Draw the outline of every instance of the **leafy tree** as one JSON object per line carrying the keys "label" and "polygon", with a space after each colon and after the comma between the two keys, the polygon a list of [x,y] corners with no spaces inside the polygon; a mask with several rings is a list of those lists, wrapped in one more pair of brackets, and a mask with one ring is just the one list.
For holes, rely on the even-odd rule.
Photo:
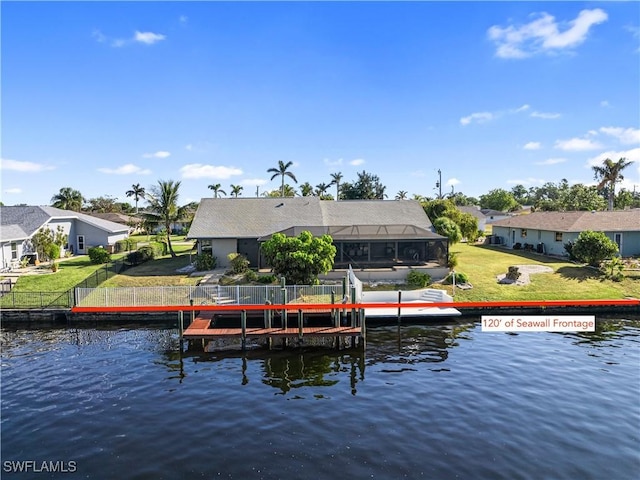
{"label": "leafy tree", "polygon": [[602,261],[609,259],[618,253],[618,248],[617,244],[606,236],[603,232],[588,231],[584,231],[580,233],[571,250],[571,254],[577,259],[592,266],[598,267]]}
{"label": "leafy tree", "polygon": [[337,172],[331,174],[332,181],[331,181],[330,185],[336,185],[336,195],[335,199],[338,200],[340,199],[340,184],[343,177],[342,173],[341,172]]}
{"label": "leafy tree", "polygon": [[610,158],[604,159],[603,166],[593,166],[592,168],[594,172],[594,179],[599,182],[597,186],[598,190],[604,190],[606,187],[608,200],[608,210],[612,211],[614,207],[615,189],[615,184],[621,182],[624,178],[621,172],[633,162],[629,161],[625,158],[620,158],[617,162],[613,162]]}
{"label": "leafy tree", "polygon": [[480,196],[480,206],[483,208],[501,211],[512,211],[518,208],[519,206],[512,193],[508,192],[503,189],[494,189],[486,194]]}
{"label": "leafy tree", "polygon": [[423,208],[428,216],[432,223],[437,219],[441,217],[450,217],[454,215],[456,211],[458,211],[455,205],[451,200],[447,199],[435,199],[426,202],[422,204]]}
{"label": "leafy tree", "polygon": [[315,194],[321,198],[321,199],[325,200],[327,196],[326,191],[330,188],[330,184],[321,183],[317,185],[316,186]]}
{"label": "leafy tree", "polygon": [[582,184],[576,184],[571,186],[558,202],[559,209],[565,211],[598,211],[605,210],[607,206],[605,200],[598,192],[596,186],[586,186]]}
{"label": "leafy tree", "polygon": [[352,184],[353,183],[343,183],[341,191],[342,193],[341,198],[346,199],[384,199],[386,196],[385,192],[386,188],[380,181],[377,175],[367,173],[366,171],[358,172],[358,180]]}
{"label": "leafy tree", "polygon": [[289,177],[297,184],[297,180],[294,174],[288,170],[293,164],[292,160],[285,164],[281,159],[278,163],[278,167],[268,169],[267,172],[272,173],[271,180],[279,176],[281,177],[281,197],[285,197],[285,176]]}
{"label": "leafy tree", "polygon": [[619,192],[616,196],[614,203],[615,208],[619,209],[632,208],[640,208],[640,192],[632,192],[623,188]]}
{"label": "leafy tree", "polygon": [[52,206],[58,208],[66,210],[70,210],[79,212],[82,208],[84,198],[79,191],[68,187],[62,187],[60,191],[51,198]]}
{"label": "leafy tree", "polygon": [[479,232],[479,228],[478,219],[470,213],[462,212],[458,211],[461,212],[453,219],[459,227],[463,238],[466,238],[470,242],[475,242],[478,238]]}
{"label": "leafy tree", "polygon": [[239,185],[233,185],[232,183],[231,188],[231,194],[236,198],[238,197],[243,189],[243,186]]}
{"label": "leafy tree", "polygon": [[320,237],[313,237],[311,233],[303,230],[298,237],[287,237],[280,233],[276,233],[267,241],[262,244],[262,252],[264,253],[266,262],[271,266],[275,274],[284,276],[288,284],[308,285],[317,283],[317,275],[329,272],[333,267],[336,251],[332,238],[328,234]]}
{"label": "leafy tree", "polygon": [[527,189],[523,185],[519,184],[512,187],[511,192],[516,202],[522,205],[528,205],[532,203],[531,198]]}
{"label": "leafy tree", "polygon": [[138,183],[137,184],[133,184],[131,189],[126,192],[126,197],[134,197],[135,205],[135,212],[137,215],[138,211],[138,204],[139,200],[144,198],[146,193],[145,188]]}
{"label": "leafy tree", "polygon": [[225,191],[221,189],[221,184],[217,183],[219,184],[216,184],[208,185],[208,188],[212,190],[214,193],[214,198],[219,198],[219,194],[224,194],[225,196],[227,195]]}
{"label": "leafy tree", "polygon": [[90,212],[103,213],[107,213],[120,212],[121,210],[118,203],[115,198],[107,195],[89,199],[87,202],[87,208]]}
{"label": "leafy tree", "polygon": [[172,247],[170,235],[171,233],[171,224],[183,220],[187,215],[187,211],[185,207],[179,207],[178,204],[180,181],[167,180],[169,181],[159,180],[157,185],[152,186],[148,199],[152,212],[145,216],[153,218],[164,227],[165,232],[167,239],[168,250],[172,257],[177,257]]}
{"label": "leafy tree", "polygon": [[408,193],[406,191],[402,190],[401,190],[396,194],[395,199],[398,200],[403,200],[407,199],[407,197]]}
{"label": "leafy tree", "polygon": [[468,197],[461,192],[456,192],[447,196],[448,201],[449,200],[457,206],[468,206],[475,205],[479,202],[473,197]]}
{"label": "leafy tree", "polygon": [[[297,194],[296,193],[295,189],[288,184],[285,184],[284,189],[284,197],[293,197]],[[279,189],[278,190],[274,190],[266,192],[263,193],[262,196],[267,197],[282,197],[282,191],[283,190]]]}
{"label": "leafy tree", "polygon": [[437,233],[444,236],[448,238],[450,244],[454,244],[458,242],[462,239],[462,234],[459,226],[452,220],[446,217],[439,217],[432,223]]}

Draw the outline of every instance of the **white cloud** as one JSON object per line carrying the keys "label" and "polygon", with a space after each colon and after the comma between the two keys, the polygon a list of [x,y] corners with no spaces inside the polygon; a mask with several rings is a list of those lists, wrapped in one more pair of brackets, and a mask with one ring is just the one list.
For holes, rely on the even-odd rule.
{"label": "white cloud", "polygon": [[180,15],[179,20],[180,24],[184,26],[185,25],[188,23],[188,17],[185,15]]}
{"label": "white cloud", "polygon": [[242,175],[243,171],[241,169],[234,167],[218,166],[195,163],[197,164],[188,164],[183,166],[180,170],[182,178],[189,179],[207,178],[212,179],[228,179],[235,175]]}
{"label": "white cloud", "polygon": [[494,114],[490,112],[476,112],[468,116],[460,118],[460,124],[464,126],[469,124],[474,121],[477,123],[485,123],[495,118]]}
{"label": "white cloud", "polygon": [[523,147],[523,149],[528,150],[537,150],[541,148],[542,146],[540,142],[527,142]]}
{"label": "white cloud", "polygon": [[450,178],[452,179],[447,180],[446,185],[449,186],[455,186],[461,183],[460,180],[459,180],[455,178]]}
{"label": "white cloud", "polygon": [[0,169],[5,170],[17,171],[22,172],[30,172],[32,173],[46,171],[55,169],[55,167],[37,163],[26,161],[21,161],[9,159],[1,158],[0,161]]}
{"label": "white cloud", "polygon": [[533,163],[536,165],[553,165],[563,163],[567,161],[567,159],[563,158],[550,158],[545,160]]}
{"label": "white cloud", "polygon": [[527,104],[525,104],[520,107],[514,110],[514,112],[518,112],[525,111],[530,109],[530,106]]}
{"label": "white cloud", "polygon": [[600,106],[606,108],[611,107],[611,106],[609,102],[610,101],[604,100],[600,102]]}
{"label": "white cloud", "polygon": [[608,16],[601,8],[591,10],[582,10],[575,19],[568,22],[557,23],[555,17],[546,13],[532,14],[533,20],[527,24],[502,27],[497,25],[490,27],[487,33],[489,38],[496,44],[496,56],[503,58],[524,58],[541,53],[555,52],[576,47],[583,43],[586,39],[592,26],[599,24],[607,20]]}
{"label": "white cloud", "polygon": [[598,130],[607,135],[617,138],[620,143],[625,144],[633,144],[640,143],[640,129],[615,127],[603,127]]}
{"label": "white cloud", "polygon": [[609,151],[603,152],[596,156],[589,159],[586,165],[589,169],[593,166],[597,166],[602,165],[603,161],[608,158],[614,161],[617,161],[621,158],[625,158],[629,161],[636,162],[636,165],[640,167],[640,148],[630,149],[632,150],[620,151]]}
{"label": "white cloud", "polygon": [[92,31],[92,36],[98,43],[108,43],[111,47],[118,48],[135,43],[142,43],[147,45],[151,45],[165,39],[166,35],[149,32],[143,32],[135,31],[133,36],[127,39],[123,38],[113,38],[103,34],[100,30],[96,29]]}
{"label": "white cloud", "polygon": [[362,165],[366,162],[365,161],[364,159],[355,159],[349,162],[349,164],[353,166],[357,166]]}
{"label": "white cloud", "polygon": [[9,188],[5,190],[4,189],[4,193],[11,194],[18,194],[22,193],[22,189],[18,188]]}
{"label": "white cloud", "polygon": [[561,113],[550,113],[534,111],[530,115],[531,117],[545,119],[556,119],[561,117]]}
{"label": "white cloud", "polygon": [[134,35],[134,39],[135,41],[149,45],[151,45],[165,39],[167,37],[164,35],[151,32],[142,32],[136,31]]}
{"label": "white cloud", "polygon": [[342,158],[335,160],[331,160],[327,158],[326,157],[323,161],[324,165],[332,167],[334,167],[342,165],[343,161],[343,159]]}
{"label": "white cloud", "polygon": [[596,142],[595,142],[590,139],[582,138],[574,138],[566,140],[557,140],[554,146],[554,148],[566,151],[585,151],[598,149],[603,147]]}
{"label": "white cloud", "polygon": [[126,164],[116,168],[99,168],[98,171],[108,174],[123,175],[135,174],[140,175],[147,175],[151,173],[151,170],[147,169],[143,169],[133,164]]}
{"label": "white cloud", "polygon": [[167,151],[156,151],[158,152],[150,153],[146,153],[141,156],[144,158],[165,158],[170,157],[171,153]]}

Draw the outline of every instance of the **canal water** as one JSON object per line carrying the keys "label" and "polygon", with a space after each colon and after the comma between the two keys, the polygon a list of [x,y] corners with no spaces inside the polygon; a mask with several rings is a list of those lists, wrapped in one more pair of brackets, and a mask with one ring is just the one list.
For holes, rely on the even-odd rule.
{"label": "canal water", "polygon": [[596,334],[529,333],[515,334],[482,332],[479,322],[467,321],[437,325],[369,328],[366,350],[314,348],[266,351],[179,354],[176,329],[66,329],[27,331],[2,331],[1,426],[2,478],[180,479],[203,478],[251,479],[640,479],[640,322],[619,319],[599,322]]}

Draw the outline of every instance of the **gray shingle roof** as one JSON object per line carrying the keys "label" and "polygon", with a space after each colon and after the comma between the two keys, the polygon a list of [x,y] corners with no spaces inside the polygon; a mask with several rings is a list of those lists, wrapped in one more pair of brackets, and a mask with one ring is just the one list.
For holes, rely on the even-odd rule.
{"label": "gray shingle roof", "polygon": [[[188,233],[188,238],[260,238],[295,227],[317,227],[322,231],[322,227],[334,227],[378,225],[410,225],[422,230],[432,231],[432,225],[419,202],[411,200],[386,200],[322,201],[317,197],[297,197],[293,198],[227,198],[221,199],[203,198]],[[433,238],[442,238],[434,234]]]}
{"label": "gray shingle roof", "polygon": [[529,214],[516,216],[495,222],[492,226],[524,228],[562,232],[581,232],[586,230],[603,231],[640,231],[640,209],[622,211],[602,212],[573,211],[569,212],[536,212]]}
{"label": "gray shingle roof", "polygon": [[27,239],[51,219],[74,218],[108,232],[113,233],[128,231],[128,227],[112,222],[92,217],[82,213],[64,210],[48,206],[2,206],[0,209],[0,240],[5,241]]}

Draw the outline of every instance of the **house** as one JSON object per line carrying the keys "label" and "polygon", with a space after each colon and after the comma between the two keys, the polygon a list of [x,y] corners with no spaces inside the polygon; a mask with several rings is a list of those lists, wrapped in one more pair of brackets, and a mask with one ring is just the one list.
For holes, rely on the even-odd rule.
{"label": "house", "polygon": [[263,268],[267,266],[260,252],[260,244],[279,232],[289,236],[296,236],[305,229],[315,235],[330,234],[337,249],[334,265],[336,269],[351,265],[359,268],[403,266],[445,265],[448,252],[448,239],[435,233],[427,215],[418,201],[373,200],[323,201],[316,197],[281,198],[204,198],[200,203],[187,238],[197,240],[199,253],[207,252],[217,257],[218,265],[224,267],[228,266],[227,254],[238,253],[246,257],[253,267]]}
{"label": "house", "polygon": [[478,222],[478,230],[484,232],[486,227],[487,219],[486,215],[481,211],[479,206],[459,206],[457,207],[461,212],[470,214],[476,218]]}
{"label": "house", "polygon": [[514,216],[510,213],[507,213],[502,211],[490,209],[482,209],[481,211],[485,218],[485,224],[493,224],[496,222]]}
{"label": "house", "polygon": [[143,222],[141,218],[136,216],[113,212],[102,213],[96,212],[88,212],[88,215],[122,225],[129,227],[129,232],[132,233],[139,231]]}
{"label": "house", "polygon": [[526,215],[516,216],[493,223],[493,235],[501,238],[502,243],[508,247],[529,247],[533,247],[538,251],[554,255],[568,255],[564,247],[565,243],[575,241],[580,233],[587,230],[603,232],[618,245],[620,253],[623,257],[640,255],[640,208],[635,210],[594,212],[582,211],[560,212],[536,212]]}
{"label": "house", "polygon": [[64,210],[48,206],[0,206],[0,261],[3,267],[14,266],[24,254],[33,253],[33,249],[30,240],[35,233],[42,228],[48,228],[54,232],[58,231],[58,226],[68,236],[68,240],[61,250],[61,256],[67,251],[73,254],[85,254],[89,247],[102,245],[106,247],[128,237],[129,227],[81,213]]}

